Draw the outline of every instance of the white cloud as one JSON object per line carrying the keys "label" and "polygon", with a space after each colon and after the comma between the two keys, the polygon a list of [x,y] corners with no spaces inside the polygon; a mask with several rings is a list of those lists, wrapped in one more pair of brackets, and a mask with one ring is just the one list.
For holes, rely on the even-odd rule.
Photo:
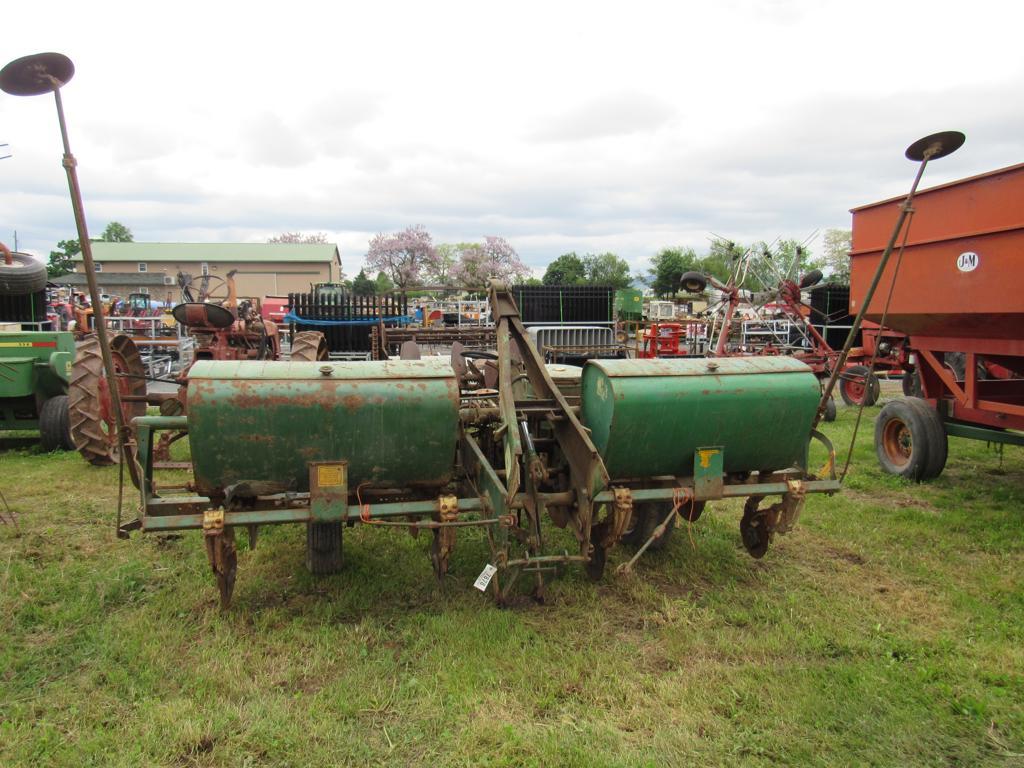
{"label": "white cloud", "polygon": [[[849,225],[848,208],[905,191],[914,169],[901,155],[911,141],[934,130],[964,129],[969,141],[959,153],[928,168],[927,185],[1024,161],[1024,119],[1017,94],[1024,70],[1016,38],[1024,13],[1018,2],[959,4],[929,0],[902,3],[733,0],[717,3],[522,2],[514,7],[476,3],[286,4],[197,3],[184,1],[171,14],[149,3],[105,2],[103,14],[81,3],[19,4],[4,13],[11,58],[39,50],[62,50],[74,59],[78,73],[62,92],[92,232],[119,219],[142,240],[256,241],[285,230],[326,231],[341,244],[346,271],[356,273],[370,235],[422,222],[441,242],[504,235],[536,269],[562,252],[615,251],[639,268],[662,246],[705,247],[712,230],[740,241],[782,236],[802,239],[818,228]],[[0,96],[0,141],[9,143],[14,157],[0,161],[0,236],[43,254],[74,233],[52,99]]]}
{"label": "white cloud", "polygon": [[531,137],[540,141],[569,141],[652,132],[666,123],[674,114],[673,108],[663,100],[646,94],[630,91],[600,95],[599,96],[560,114],[545,119]]}

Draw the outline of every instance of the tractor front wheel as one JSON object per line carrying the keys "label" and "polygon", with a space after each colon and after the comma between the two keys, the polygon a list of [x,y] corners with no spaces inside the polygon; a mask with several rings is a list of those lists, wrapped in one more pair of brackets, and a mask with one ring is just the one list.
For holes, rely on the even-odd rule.
{"label": "tractor front wheel", "polygon": [[45,401],[40,411],[39,426],[41,438],[41,444],[44,451],[49,452],[57,450],[74,450],[75,446],[70,433],[68,395],[59,395]]}
{"label": "tractor front wheel", "polygon": [[291,344],[290,361],[313,361],[328,360],[329,352],[324,334],[316,331],[304,331],[295,334]]}

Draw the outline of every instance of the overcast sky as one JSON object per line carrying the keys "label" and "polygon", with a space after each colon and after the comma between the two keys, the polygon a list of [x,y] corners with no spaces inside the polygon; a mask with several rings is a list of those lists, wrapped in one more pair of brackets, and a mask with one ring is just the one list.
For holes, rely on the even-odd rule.
{"label": "overcast sky", "polygon": [[[819,229],[849,227],[849,208],[907,191],[915,169],[902,153],[915,138],[955,128],[969,137],[961,151],[928,167],[924,186],[1024,162],[1024,2],[845,2],[720,0],[716,2],[385,2],[113,3],[8,3],[3,12],[3,61],[50,49],[70,56],[78,71],[62,92],[92,236],[113,219],[130,226],[137,241],[258,242],[286,230],[326,233],[340,248],[346,274],[357,272],[372,234],[423,223],[439,243],[505,236],[538,273],[559,253],[615,251],[639,271],[665,245],[706,249],[712,232],[743,242],[779,236],[803,240]],[[52,98],[0,95],[0,138],[11,158],[0,160],[0,240],[45,257],[58,240],[75,236]]]}

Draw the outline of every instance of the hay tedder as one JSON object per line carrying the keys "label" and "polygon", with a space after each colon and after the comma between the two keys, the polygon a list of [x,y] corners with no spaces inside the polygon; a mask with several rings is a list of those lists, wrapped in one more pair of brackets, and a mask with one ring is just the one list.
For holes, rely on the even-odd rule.
{"label": "hay tedder", "polygon": [[[236,576],[235,529],[245,527],[254,545],[257,526],[286,523],[306,524],[306,565],[317,575],[341,568],[343,528],[359,524],[431,532],[430,556],[437,576],[445,575],[459,529],[482,528],[491,553],[476,586],[505,602],[517,583],[527,583],[536,598],[543,598],[546,576],[567,563],[580,563],[594,580],[603,576],[608,550],[621,540],[644,549],[663,546],[677,519],[696,521],[708,500],[746,498],[740,529],[743,544],[753,557],[763,557],[774,534],[788,532],[796,521],[807,493],[838,491],[828,441],[812,429],[821,390],[808,366],[788,358],[755,358],[591,361],[582,369],[578,406],[570,404],[528,338],[509,289],[492,282],[489,297],[497,328],[497,353],[456,352],[453,357],[361,362],[198,360],[189,372],[187,416],[150,416],[133,419],[141,474],[140,517],[122,528],[156,533],[200,528],[224,607],[229,604]],[[187,430],[194,478],[189,490],[158,487],[153,481],[153,447],[162,430]],[[831,458],[821,478],[807,472],[811,437],[822,441]],[[545,518],[575,535],[573,551],[552,546]],[[497,364],[497,385],[486,389],[473,358]]]}

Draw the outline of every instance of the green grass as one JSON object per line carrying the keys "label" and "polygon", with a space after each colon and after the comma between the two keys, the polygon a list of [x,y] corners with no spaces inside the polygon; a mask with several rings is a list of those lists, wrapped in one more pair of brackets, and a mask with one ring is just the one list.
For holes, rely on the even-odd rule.
{"label": "green grass", "polygon": [[[717,504],[688,532],[678,531],[666,552],[644,558],[629,579],[611,573],[627,552],[617,551],[604,581],[592,585],[577,569],[551,585],[549,605],[500,610],[470,586],[488,557],[480,535],[461,534],[450,578],[438,585],[429,567],[427,537],[358,527],[345,532],[347,567],[336,577],[314,580],[303,569],[304,530],[294,525],[265,530],[254,552],[243,543],[233,609],[221,615],[198,533],[117,541],[113,531],[117,470],[87,466],[74,454],[43,455],[29,448],[0,453],[0,486],[21,527],[0,526],[0,766],[80,766],[594,765],[1024,765],[1024,451],[1008,447],[1002,460],[983,443],[952,440],[947,471],[935,482],[916,486],[879,473],[872,449],[873,408],[866,412],[846,490],[833,498],[812,497],[795,532],[776,539],[764,560],[752,561],[738,544],[739,503]],[[839,420],[824,429],[843,451],[851,436],[854,412],[840,408]]]}

